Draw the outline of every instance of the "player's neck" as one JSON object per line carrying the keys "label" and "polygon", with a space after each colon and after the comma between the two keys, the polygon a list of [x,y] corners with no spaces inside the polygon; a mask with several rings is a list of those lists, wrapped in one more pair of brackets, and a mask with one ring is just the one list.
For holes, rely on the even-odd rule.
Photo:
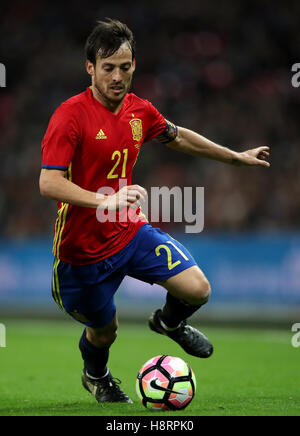
{"label": "player's neck", "polygon": [[102,94],[99,91],[94,85],[91,86],[93,97],[99,102],[107,109],[113,113],[116,114],[121,110],[125,97],[123,98],[121,102],[116,103],[109,100]]}

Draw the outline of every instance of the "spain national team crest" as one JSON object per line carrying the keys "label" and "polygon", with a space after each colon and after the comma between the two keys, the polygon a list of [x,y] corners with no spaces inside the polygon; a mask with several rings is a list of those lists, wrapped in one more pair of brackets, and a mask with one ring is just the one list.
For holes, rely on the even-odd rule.
{"label": "spain national team crest", "polygon": [[140,119],[134,118],[129,122],[132,130],[133,140],[138,141],[139,141],[142,139],[143,135],[142,120]]}

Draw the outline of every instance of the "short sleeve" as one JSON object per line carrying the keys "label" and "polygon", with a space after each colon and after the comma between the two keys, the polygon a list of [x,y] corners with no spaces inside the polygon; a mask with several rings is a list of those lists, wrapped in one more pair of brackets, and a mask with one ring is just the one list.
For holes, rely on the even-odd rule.
{"label": "short sleeve", "polygon": [[166,122],[164,116],[148,101],[147,100],[147,105],[149,121],[149,124],[146,136],[144,142],[147,142],[153,139],[161,134],[165,131],[166,127]]}
{"label": "short sleeve", "polygon": [[42,168],[51,169],[67,170],[69,165],[71,162],[78,142],[79,132],[78,124],[76,120],[74,112],[69,106],[61,105],[54,113],[51,118],[45,135],[42,142]]}

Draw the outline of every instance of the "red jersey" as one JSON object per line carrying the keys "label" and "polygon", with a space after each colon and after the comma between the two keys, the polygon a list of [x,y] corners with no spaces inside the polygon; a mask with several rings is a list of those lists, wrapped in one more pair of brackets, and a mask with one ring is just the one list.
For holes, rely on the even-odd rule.
{"label": "red jersey", "polygon": [[[85,190],[96,192],[103,187],[111,188],[116,192],[120,190],[119,180],[128,185],[132,185],[132,171],[142,144],[163,133],[166,128],[166,120],[152,105],[149,101],[142,99],[131,93],[126,95],[121,110],[116,114],[112,113],[93,97],[92,89],[88,87],[86,91],[73,97],[62,103],[52,116],[47,130],[42,142],[42,168],[65,170],[67,178]],[[143,215],[134,213],[134,219],[99,222],[96,215],[96,209],[76,206],[58,202],[58,217],[55,224],[55,234],[53,248],[53,252],[55,256],[68,263],[79,265],[94,263],[110,256],[122,249],[135,235],[138,230],[147,220]],[[126,213],[130,213],[131,208],[126,208]]]}

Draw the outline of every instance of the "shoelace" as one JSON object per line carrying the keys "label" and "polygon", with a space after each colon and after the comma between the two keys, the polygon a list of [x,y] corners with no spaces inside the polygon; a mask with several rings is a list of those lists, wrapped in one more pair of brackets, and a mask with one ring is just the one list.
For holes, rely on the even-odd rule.
{"label": "shoelace", "polygon": [[174,336],[175,336],[179,339],[180,337],[186,339],[188,339],[189,345],[192,346],[196,343],[197,345],[197,338],[195,332],[195,331],[191,326],[187,325],[187,320],[182,320],[178,328],[174,331]]}
{"label": "shoelace", "polygon": [[188,338],[190,343],[194,343],[196,338],[195,332],[193,328],[191,326],[187,326],[187,322],[188,321],[184,320],[179,327],[178,331],[177,332],[178,336],[184,337]]}
{"label": "shoelace", "polygon": [[123,392],[119,386],[121,384],[121,380],[117,378],[111,376],[107,376],[105,379],[100,382],[98,382],[98,388],[100,392],[104,392],[108,387],[110,389],[112,394],[114,395],[118,395],[119,398],[120,394],[124,399],[128,396]]}
{"label": "shoelace", "polygon": [[183,335],[181,334],[186,335],[187,331],[186,333],[186,327],[187,323],[186,320],[184,320],[180,323],[179,327],[173,332],[177,335],[181,335],[179,336]]}

